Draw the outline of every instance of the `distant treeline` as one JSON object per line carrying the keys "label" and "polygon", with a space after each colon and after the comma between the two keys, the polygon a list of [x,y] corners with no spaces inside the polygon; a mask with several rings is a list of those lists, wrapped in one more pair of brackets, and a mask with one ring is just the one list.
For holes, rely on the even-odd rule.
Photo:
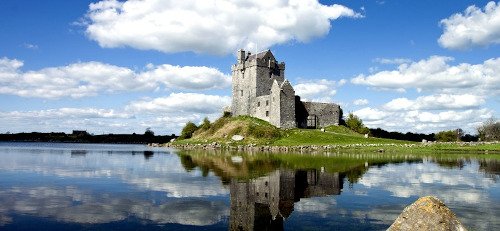
{"label": "distant treeline", "polygon": [[399,140],[404,140],[411,141],[420,142],[424,139],[428,141],[434,141],[435,139],[435,134],[433,133],[429,134],[417,133],[406,132],[408,133],[395,132],[391,132],[384,130],[380,128],[375,128],[377,129],[370,129],[370,134],[375,137],[382,138],[394,139]]}
{"label": "distant treeline", "polygon": [[[420,142],[424,139],[428,141],[436,141],[436,134],[434,133],[427,134],[419,133],[413,133],[409,132],[405,133],[397,132],[391,132],[384,130],[380,128],[370,129],[370,133],[373,137],[382,138],[411,141]],[[479,136],[475,135],[465,134],[464,135],[460,128],[458,134],[454,135],[455,131],[448,131],[454,136],[458,135],[460,141],[468,142],[473,141],[478,141]],[[451,140],[457,140],[456,137]],[[444,132],[439,132],[442,133]]]}
{"label": "distant treeline", "polygon": [[147,132],[143,134],[113,134],[93,135],[83,131],[73,131],[72,135],[62,132],[40,133],[40,132],[10,134],[0,134],[0,141],[27,142],[61,142],[84,143],[110,143],[133,144],[160,143],[167,143],[172,139],[178,137],[173,134],[171,135],[156,135],[152,132]]}

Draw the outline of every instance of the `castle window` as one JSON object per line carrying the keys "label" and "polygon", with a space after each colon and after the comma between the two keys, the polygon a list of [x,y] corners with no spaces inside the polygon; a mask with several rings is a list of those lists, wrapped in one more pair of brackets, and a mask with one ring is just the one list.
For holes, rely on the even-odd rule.
{"label": "castle window", "polygon": [[240,90],[240,95],[243,96],[243,90]]}
{"label": "castle window", "polygon": [[257,102],[257,107],[260,107],[260,102]]}
{"label": "castle window", "polygon": [[269,111],[266,111],[266,117],[269,117]]}
{"label": "castle window", "polygon": [[266,101],[266,106],[270,105],[269,104],[269,101],[267,99]]}

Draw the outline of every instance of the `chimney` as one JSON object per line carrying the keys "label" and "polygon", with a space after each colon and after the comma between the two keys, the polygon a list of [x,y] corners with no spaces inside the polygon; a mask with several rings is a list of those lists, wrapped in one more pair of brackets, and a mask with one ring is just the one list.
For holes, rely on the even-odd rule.
{"label": "chimney", "polygon": [[238,49],[237,56],[238,63],[243,63],[245,60],[246,52],[242,49],[240,49],[239,51]]}

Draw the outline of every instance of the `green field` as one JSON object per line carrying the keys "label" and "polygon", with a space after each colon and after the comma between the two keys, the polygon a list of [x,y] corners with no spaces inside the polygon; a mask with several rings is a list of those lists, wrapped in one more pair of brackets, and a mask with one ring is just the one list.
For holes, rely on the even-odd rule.
{"label": "green field", "polygon": [[[481,144],[473,143],[444,143],[422,144],[418,142],[405,141],[370,137],[365,139],[364,135],[352,131],[346,127],[342,126],[332,126],[326,127],[323,131],[319,129],[290,129],[284,130],[277,128],[265,121],[255,118],[247,116],[240,116],[236,117],[222,117],[212,123],[209,128],[199,129],[194,133],[192,138],[174,141],[173,145],[194,144],[209,144],[215,142],[223,146],[253,145],[262,146],[285,146],[289,147],[304,146],[319,146],[339,150],[398,152],[418,152],[422,153],[435,152],[492,152],[496,153],[500,152],[500,143]],[[246,138],[241,141],[234,141],[230,138],[234,135],[241,135]]]}

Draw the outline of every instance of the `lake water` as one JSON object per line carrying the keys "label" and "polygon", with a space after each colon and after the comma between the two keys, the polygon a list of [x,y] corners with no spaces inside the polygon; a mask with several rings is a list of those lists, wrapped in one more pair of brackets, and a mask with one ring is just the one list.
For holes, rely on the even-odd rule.
{"label": "lake water", "polygon": [[316,155],[270,154],[185,151],[134,145],[33,143],[0,143],[0,230],[199,230],[386,230],[405,207],[421,196],[435,195],[456,213],[461,221],[471,230],[500,230],[500,157],[492,155],[421,155],[368,153],[364,154],[343,154],[335,153]]}

